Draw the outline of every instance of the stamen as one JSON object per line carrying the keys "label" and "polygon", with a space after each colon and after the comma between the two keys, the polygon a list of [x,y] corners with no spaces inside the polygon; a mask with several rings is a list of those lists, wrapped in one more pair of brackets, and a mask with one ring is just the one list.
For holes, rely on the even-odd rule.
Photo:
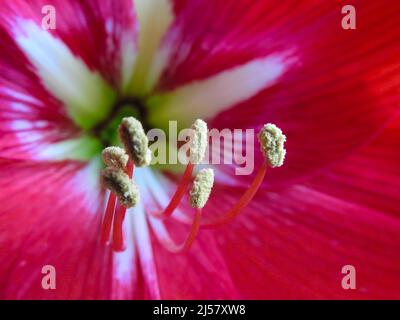
{"label": "stamen", "polygon": [[261,145],[261,150],[265,157],[268,164],[273,168],[282,166],[286,153],[284,146],[285,141],[286,143],[286,137],[279,128],[275,125],[270,123],[265,125],[260,131],[258,135],[258,138]]}
{"label": "stamen", "polygon": [[189,185],[194,167],[193,163],[189,163],[186,167],[185,171],[177,188],[174,194],[166,208],[160,213],[150,213],[155,217],[161,219],[165,219],[171,216],[177,207],[178,207],[181,200],[184,195],[188,185]]}
{"label": "stamen", "polygon": [[103,170],[101,175],[104,186],[117,195],[119,203],[128,208],[135,206],[139,201],[140,197],[139,190],[136,184],[129,177],[124,171],[112,167],[108,167]]}
{"label": "stamen", "polygon": [[203,221],[202,226],[207,227],[214,227],[228,222],[239,214],[241,210],[245,208],[251,201],[260,187],[265,176],[268,167],[278,167],[283,164],[286,152],[284,145],[286,137],[279,128],[272,124],[266,124],[261,130],[258,135],[261,146],[261,149],[264,154],[266,161],[261,166],[249,188],[239,200],[231,209],[221,216],[216,218],[213,218]]}
{"label": "stamen", "polygon": [[263,163],[250,186],[239,200],[231,209],[221,216],[216,218],[211,218],[202,222],[201,227],[213,227],[221,225],[226,223],[237,216],[240,212],[243,209],[250,203],[261,185],[265,176],[268,165],[265,163]]}
{"label": "stamen", "polygon": [[[119,135],[126,149],[111,147],[104,149],[102,155],[107,168],[102,171],[102,183],[111,191],[103,222],[101,238],[102,242],[108,241],[112,224],[113,230],[113,241],[112,246],[114,251],[123,251],[125,247],[122,228],[127,209],[136,205],[139,200],[139,191],[137,186],[130,178],[133,173],[133,163],[138,166],[150,165],[151,153],[148,147],[148,140],[141,123],[132,117],[122,119],[119,129]],[[214,171],[210,169],[204,169],[198,172],[194,180],[190,195],[190,204],[196,211],[189,233],[185,241],[178,245],[169,237],[158,238],[162,245],[169,251],[175,253],[180,253],[188,251],[193,243],[201,226],[212,227],[228,222],[239,214],[250,202],[256,194],[262,183],[268,167],[274,168],[282,166],[286,153],[284,146],[286,137],[278,127],[273,124],[267,124],[259,131],[258,138],[265,160],[259,169],[250,186],[236,204],[222,216],[202,221],[202,211],[208,200],[214,184]],[[198,118],[192,126],[193,134],[190,145],[190,160],[175,192],[166,208],[160,213],[151,213],[156,218],[165,219],[172,215],[180,203],[187,190],[195,165],[202,162],[207,148],[208,138],[207,124]],[[127,153],[131,159],[129,162]]]}
{"label": "stamen", "polygon": [[213,186],[214,180],[214,171],[211,169],[203,169],[197,174],[193,183],[192,191],[191,189],[190,194],[190,203],[193,208],[203,208],[207,202],[211,192]]}
{"label": "stamen", "polygon": [[[114,216],[113,233],[113,241],[112,246],[114,251],[118,252],[126,250],[125,249],[125,247],[123,233],[123,222],[125,217],[126,211],[127,208],[123,206],[119,205]],[[134,166],[132,161],[129,161],[127,167],[128,177],[133,177],[133,174]]]}
{"label": "stamen", "polygon": [[102,158],[105,165],[111,167],[118,168],[122,170],[125,170],[129,158],[124,149],[119,147],[112,146],[105,148],[102,152]]}
{"label": "stamen", "polygon": [[189,151],[190,149],[190,162],[194,164],[200,164],[203,159],[207,148],[208,142],[208,134],[207,123],[200,119],[197,119],[193,124],[191,128],[193,131],[193,137],[192,135]]}
{"label": "stamen", "polygon": [[[110,236],[112,223],[115,216],[116,209],[117,199],[116,195],[112,192],[110,192],[109,198],[107,204],[106,209],[103,220],[101,230],[101,243],[105,245],[108,241]],[[125,169],[128,174],[129,178],[133,176],[134,164],[130,161],[129,160]],[[121,226],[121,235],[122,233],[122,224]]]}
{"label": "stamen", "polygon": [[178,206],[183,197],[188,186],[189,185],[194,167],[194,165],[200,163],[204,157],[206,150],[208,142],[208,133],[207,124],[203,120],[197,119],[193,124],[191,128],[193,130],[193,134],[190,145],[190,160],[187,166],[179,184],[174,194],[166,208],[160,213],[150,213],[155,217],[161,219],[165,219],[172,215]]}
{"label": "stamen", "polygon": [[113,231],[113,238],[112,247],[114,251],[119,252],[124,251],[125,248],[123,234],[123,229],[122,229],[125,216],[126,212],[126,207],[121,206],[119,205],[114,218]]}
{"label": "stamen", "polygon": [[104,244],[109,240],[111,230],[112,220],[113,220],[116,203],[116,199],[117,199],[114,193],[110,192],[110,193],[107,205],[102,224],[101,233],[101,243]]}
{"label": "stamen", "polygon": [[197,235],[200,228],[202,215],[202,209],[198,208],[196,211],[194,219],[192,223],[191,228],[187,237],[185,241],[181,244],[177,244],[171,239],[159,239],[159,240],[164,247],[169,251],[173,253],[183,253],[189,251]]}
{"label": "stamen", "polygon": [[150,165],[151,159],[151,152],[148,146],[148,139],[146,135],[142,126],[141,122],[132,117],[123,118],[119,127],[119,135],[122,142],[124,146],[126,151],[136,166],[141,167]]}

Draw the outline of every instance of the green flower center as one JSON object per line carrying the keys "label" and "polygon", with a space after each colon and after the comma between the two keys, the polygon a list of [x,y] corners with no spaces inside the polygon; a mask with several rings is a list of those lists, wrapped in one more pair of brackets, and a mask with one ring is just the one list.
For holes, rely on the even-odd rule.
{"label": "green flower center", "polygon": [[127,97],[117,100],[113,106],[110,113],[107,118],[97,124],[90,130],[90,134],[98,139],[104,147],[112,145],[121,145],[117,135],[117,129],[122,119],[122,118],[132,116],[141,121],[143,126],[146,131],[150,129],[150,126],[148,122],[148,110],[145,104],[142,99],[131,97]]}

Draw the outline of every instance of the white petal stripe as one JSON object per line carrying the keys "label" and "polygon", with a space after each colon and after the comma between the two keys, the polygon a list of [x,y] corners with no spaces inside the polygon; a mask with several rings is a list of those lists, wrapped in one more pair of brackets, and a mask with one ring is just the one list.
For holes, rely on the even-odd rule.
{"label": "white petal stripe", "polygon": [[288,54],[270,56],[260,59],[253,60],[240,66],[222,72],[205,80],[194,82],[179,88],[171,92],[153,97],[148,101],[152,109],[151,120],[153,124],[160,125],[169,120],[178,120],[181,125],[188,125],[197,118],[209,119],[221,112],[239,103],[247,100],[275,82],[289,67],[295,59],[289,58]]}
{"label": "white petal stripe", "polygon": [[111,109],[115,96],[113,90],[97,72],[89,70],[83,61],[74,55],[71,51],[62,41],[43,29],[32,21],[26,20],[18,20],[14,29],[16,41],[35,68],[37,73],[44,85],[53,95],[64,103],[69,115],[81,128],[88,129],[106,117]]}

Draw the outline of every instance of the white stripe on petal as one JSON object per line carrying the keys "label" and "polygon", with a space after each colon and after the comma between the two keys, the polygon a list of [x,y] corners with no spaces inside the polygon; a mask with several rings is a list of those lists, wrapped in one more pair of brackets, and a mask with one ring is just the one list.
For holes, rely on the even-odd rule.
{"label": "white stripe on petal", "polygon": [[139,255],[140,264],[143,271],[144,280],[147,288],[148,289],[149,299],[160,299],[160,290],[156,267],[154,254],[150,236],[150,231],[143,206],[140,202],[135,210],[133,217],[135,229],[136,244]]}
{"label": "white stripe on petal", "polygon": [[59,39],[54,37],[48,32],[42,29],[32,21],[24,20],[19,20],[14,28],[15,32],[16,41],[33,65],[46,88],[56,97],[64,103],[71,118],[80,126],[86,129],[91,127],[106,117],[110,111],[115,95],[112,89],[99,74],[88,69],[84,62],[73,54],[69,48]]}
{"label": "white stripe on petal", "polygon": [[137,51],[136,53],[137,48],[131,36],[130,35],[126,35],[123,40],[121,44],[121,62],[122,92],[125,93],[128,91],[133,74],[134,67],[137,56],[136,57]]}
{"label": "white stripe on petal", "polygon": [[88,136],[83,135],[78,138],[74,139],[70,139],[55,143],[50,143],[41,147],[40,150],[36,150],[35,159],[41,160],[56,161],[73,160],[82,161],[86,161],[92,158],[97,154],[99,154],[102,148],[102,144],[95,138]]}
{"label": "white stripe on petal", "polygon": [[96,157],[86,164],[86,165],[74,178],[72,182],[73,184],[70,190],[75,190],[79,192],[80,196],[80,203],[86,206],[86,208],[90,208],[89,212],[96,216],[102,206],[100,199],[101,199],[100,193],[101,187],[99,179],[99,173],[102,167],[102,162],[100,157]]}
{"label": "white stripe on petal", "polygon": [[149,104],[152,108],[151,120],[152,124],[161,124],[169,120],[179,120],[181,125],[190,125],[196,118],[208,119],[229,108],[249,99],[267,87],[275,83],[280,76],[286,71],[293,61],[286,54],[281,56],[276,55],[254,60],[240,66],[230,69],[202,81],[197,81],[184,86],[168,93],[156,96],[150,99]]}
{"label": "white stripe on petal", "polygon": [[171,24],[174,18],[172,10],[172,5],[170,0],[133,0],[135,5],[136,10],[138,17],[140,29],[138,54],[136,62],[134,74],[131,85],[131,93],[139,96],[147,94],[152,88],[157,81],[166,61],[166,60],[155,59],[156,52],[159,47],[162,38]]}
{"label": "white stripe on petal", "polygon": [[124,235],[126,246],[126,250],[119,252],[114,252],[113,259],[113,275],[114,279],[113,284],[113,291],[111,289],[112,299],[131,299],[134,295],[136,288],[135,284],[137,283],[138,277],[137,262],[137,257],[135,241],[134,226],[133,217],[136,213],[134,209],[129,209],[126,213],[125,221],[123,225]]}

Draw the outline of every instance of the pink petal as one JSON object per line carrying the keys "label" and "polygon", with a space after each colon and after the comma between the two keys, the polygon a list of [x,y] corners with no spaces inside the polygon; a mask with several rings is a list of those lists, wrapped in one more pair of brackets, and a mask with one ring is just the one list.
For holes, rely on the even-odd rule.
{"label": "pink petal", "polygon": [[[220,248],[214,237],[211,233],[201,229],[199,234],[189,252],[181,254],[172,254],[167,251],[157,243],[154,244],[155,248],[155,259],[157,267],[162,297],[165,299],[237,299],[241,297],[236,288]],[[175,222],[168,223],[168,230],[172,234],[175,241],[183,241],[188,231],[188,227]],[[153,232],[160,232],[159,227]]]}
{"label": "pink petal", "polygon": [[[148,218],[152,233],[152,246],[154,253],[154,262],[156,267],[160,293],[163,299],[236,299],[240,297],[233,282],[219,247],[213,235],[205,230],[200,232],[189,252],[180,254],[171,254],[156,240],[166,238],[166,229],[175,242],[179,243],[185,239],[189,230],[187,226],[173,219],[162,222],[153,218]],[[147,171],[143,176],[137,172],[136,177],[141,182],[143,201],[148,212],[159,209],[159,205],[164,207],[169,197],[170,188],[176,187],[167,184],[160,176]],[[189,215],[194,214],[193,209],[187,208],[183,203],[182,207]]]}
{"label": "pink petal", "polygon": [[32,151],[40,148],[44,145],[61,139],[67,136],[73,136],[76,130],[67,117],[60,103],[53,98],[43,87],[35,73],[30,69],[28,61],[16,45],[11,37],[4,29],[0,27],[0,44],[2,48],[0,55],[0,133],[0,156],[11,158],[30,158],[32,155]]}
{"label": "pink petal", "polygon": [[[176,1],[176,21],[163,45],[172,48],[171,60],[159,84],[159,90],[166,91],[199,80],[204,80],[219,73],[261,57],[276,55],[292,50],[297,61],[272,87],[267,87],[252,98],[221,113],[210,121],[210,127],[222,128],[260,128],[263,123],[272,122],[281,127],[288,137],[286,167],[269,173],[269,182],[274,185],[303,178],[346,156],[350,151],[371,139],[399,109],[395,92],[399,90],[400,85],[398,57],[400,53],[399,37],[400,31],[397,16],[398,9],[393,2],[357,1],[353,3],[357,11],[358,26],[356,30],[342,30],[341,25],[341,4],[334,2],[284,2],[279,5],[271,2],[237,1]],[[220,168],[233,177],[232,169]],[[230,95],[233,88],[226,88],[226,94]],[[261,160],[258,152],[256,157]]]}
{"label": "pink petal", "polygon": [[[400,132],[398,122],[396,126],[388,129],[375,141],[347,158],[337,165],[307,182],[275,191],[262,190],[249,208],[236,220],[223,228],[216,229],[215,234],[221,245],[221,251],[224,255],[236,285],[246,298],[286,298],[293,299],[314,298],[343,299],[358,298],[395,299],[400,297],[398,274],[400,267],[398,252],[400,248],[400,241],[398,235],[400,231],[399,208],[400,191],[398,166],[400,155],[396,147]],[[343,265],[354,265],[357,273],[357,290],[343,290],[341,286],[343,276],[341,272]],[[238,188],[219,194],[218,205],[209,214],[218,214],[242,192]]]}
{"label": "pink petal", "polygon": [[[2,191],[0,198],[2,205],[0,209],[0,255],[3,262],[0,268],[0,291],[2,299],[52,299],[109,298],[111,293],[109,289],[112,284],[112,270],[109,262],[112,257],[106,248],[102,246],[98,240],[102,207],[101,196],[96,182],[93,181],[93,166],[84,166],[73,163],[63,163],[50,165],[0,160],[1,171],[8,173],[0,175],[0,187]],[[56,290],[43,290],[41,284],[43,275],[41,271],[44,265],[53,265],[56,269]]]}
{"label": "pink petal", "polygon": [[[68,107],[54,97],[42,83],[43,79],[37,74],[38,70],[34,67],[16,43],[15,34],[17,26],[22,26],[22,19],[28,21],[32,20],[40,26],[43,15],[41,9],[47,3],[43,1],[13,1],[0,4],[0,42],[2,49],[0,55],[0,157],[19,159],[44,159],[39,153],[48,149],[51,145],[67,139],[73,139],[77,138],[78,131],[67,114]],[[128,84],[132,72],[135,53],[134,46],[136,35],[136,24],[131,1],[103,1],[99,3],[91,1],[82,2],[78,1],[57,1],[52,3],[56,10],[57,24],[55,30],[49,30],[51,34],[63,41],[77,58],[82,59],[89,68],[99,72],[113,84],[116,88]]]}
{"label": "pink petal", "polygon": [[[79,57],[93,70],[98,70],[112,85],[119,86],[121,81],[123,52],[125,43],[130,43],[136,39],[137,28],[133,5],[133,1],[128,0],[114,1],[110,0],[100,1],[91,0],[87,1],[72,0],[72,1],[55,0],[50,3],[56,10],[56,30],[48,30],[54,35],[58,37]],[[10,2],[3,2],[0,7],[1,23],[8,27],[18,19],[29,19],[41,26],[43,16],[42,9],[45,5],[49,5],[47,0],[38,0],[30,1],[18,0]],[[132,50],[131,55],[135,55]]]}

